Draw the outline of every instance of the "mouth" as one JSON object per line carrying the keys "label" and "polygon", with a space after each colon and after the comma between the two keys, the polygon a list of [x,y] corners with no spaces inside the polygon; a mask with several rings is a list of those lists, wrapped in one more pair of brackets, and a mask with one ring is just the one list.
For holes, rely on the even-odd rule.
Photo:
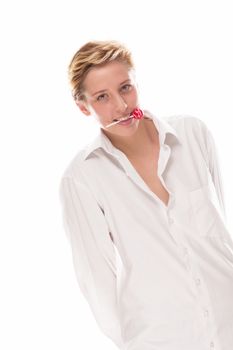
{"label": "mouth", "polygon": [[113,119],[111,123],[107,125],[106,124],[106,128],[110,127],[116,124],[125,125],[131,125],[133,122],[134,121],[129,119],[142,119],[144,115],[143,111],[139,108],[135,108],[130,114],[125,117],[124,117],[117,119]]}
{"label": "mouth", "polygon": [[128,116],[117,119],[113,119],[113,122],[120,121],[124,121],[130,118],[131,116],[132,115],[128,115]]}

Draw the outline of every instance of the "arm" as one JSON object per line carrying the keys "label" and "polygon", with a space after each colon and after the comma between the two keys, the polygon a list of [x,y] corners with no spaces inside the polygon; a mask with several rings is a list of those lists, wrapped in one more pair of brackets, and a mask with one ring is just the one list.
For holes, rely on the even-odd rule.
{"label": "arm", "polygon": [[208,166],[210,173],[216,192],[218,199],[224,218],[225,220],[226,218],[225,202],[224,195],[224,191],[220,166],[218,151],[212,134],[208,128],[206,126],[206,142],[207,148]]}
{"label": "arm", "polygon": [[100,328],[108,337],[112,339],[117,346],[122,346],[123,342],[121,336],[120,324],[117,314],[116,276],[115,255],[114,247],[110,235],[102,210],[87,187],[83,184],[74,180],[70,177],[63,177],[61,181],[59,192],[62,205],[63,220],[65,231],[71,245],[73,261],[76,275],[79,286],[82,293],[86,299]]}

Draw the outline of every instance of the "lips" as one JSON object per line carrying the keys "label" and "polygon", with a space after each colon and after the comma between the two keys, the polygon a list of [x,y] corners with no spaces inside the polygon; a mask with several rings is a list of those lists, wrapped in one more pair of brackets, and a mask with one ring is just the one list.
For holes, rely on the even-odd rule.
{"label": "lips", "polygon": [[122,117],[119,119],[114,119],[113,122],[120,121],[118,120],[122,121],[125,121],[131,117],[132,115],[134,119],[141,119],[145,116],[144,115],[143,111],[139,108],[138,107],[136,108],[128,115],[124,117]]}
{"label": "lips", "polygon": [[122,119],[123,120],[125,120],[129,117],[127,116],[128,117],[124,117],[117,119],[112,120],[114,121],[118,121]]}
{"label": "lips", "polygon": [[130,116],[131,115],[127,115],[127,116],[119,118],[120,119],[113,119],[113,121],[117,121],[121,120],[124,121],[122,120],[127,120]]}

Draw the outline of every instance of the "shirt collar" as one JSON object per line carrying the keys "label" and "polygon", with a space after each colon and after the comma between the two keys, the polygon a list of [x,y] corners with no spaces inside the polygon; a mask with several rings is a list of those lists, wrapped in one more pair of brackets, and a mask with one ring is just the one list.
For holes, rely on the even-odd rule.
{"label": "shirt collar", "polygon": [[[100,128],[99,132],[96,138],[90,143],[86,146],[83,159],[86,160],[91,154],[97,150],[97,149],[102,148],[109,153],[114,154],[116,154],[116,149],[113,145],[109,139],[103,132],[101,128]],[[159,133],[159,138],[160,146],[165,143],[166,135],[169,134],[173,135],[175,137],[176,141],[181,142],[180,138],[177,133],[177,132],[167,121],[156,116],[147,110],[144,110],[144,114],[150,118],[151,118],[155,125]]]}

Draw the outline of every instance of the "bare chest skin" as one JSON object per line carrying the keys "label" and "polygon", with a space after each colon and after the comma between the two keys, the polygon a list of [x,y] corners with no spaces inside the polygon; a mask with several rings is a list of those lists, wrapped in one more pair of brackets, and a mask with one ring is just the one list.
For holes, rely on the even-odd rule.
{"label": "bare chest skin", "polygon": [[159,155],[159,146],[158,131],[155,127],[150,118],[145,116],[143,120],[144,122],[142,129],[142,134],[141,141],[137,140],[139,144],[143,144],[143,153],[142,151],[142,147],[140,147],[136,150],[131,148],[131,150],[126,146],[122,147],[122,144],[117,144],[112,140],[115,146],[121,150],[127,157],[139,175],[151,191],[167,206],[169,199],[169,193],[164,187],[162,183],[157,174],[158,161]]}
{"label": "bare chest skin", "polygon": [[159,151],[157,147],[152,154],[150,154],[145,157],[138,157],[136,158],[128,157],[129,160],[134,167],[135,169],[150,189],[153,193],[163,201],[165,205],[167,205],[169,200],[169,194],[168,192],[164,187],[162,183],[157,174],[157,169],[158,163]]}

